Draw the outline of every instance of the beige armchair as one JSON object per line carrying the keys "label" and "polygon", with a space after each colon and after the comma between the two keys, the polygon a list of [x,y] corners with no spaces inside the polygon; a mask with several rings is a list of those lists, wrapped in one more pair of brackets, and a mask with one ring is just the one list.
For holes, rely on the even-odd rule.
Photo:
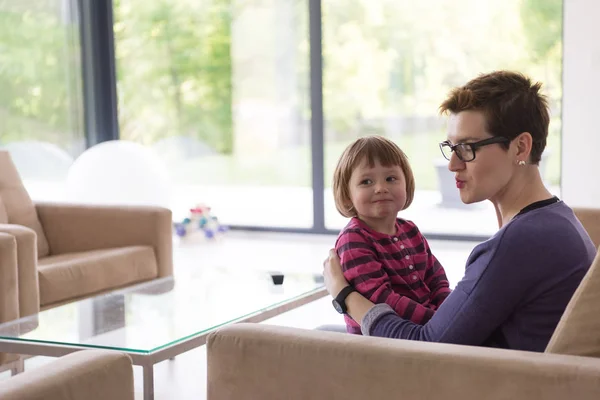
{"label": "beige armchair", "polygon": [[[45,308],[123,286],[172,274],[172,223],[170,210],[157,207],[117,207],[62,204],[33,204],[7,151],[0,151],[0,231],[9,243],[8,235],[15,237],[17,272],[18,316],[23,317],[35,313],[41,308]],[[14,268],[11,263],[2,263],[3,273],[9,274]],[[10,300],[0,302],[0,307],[10,307]]]}
{"label": "beige armchair", "polygon": [[[157,207],[137,207],[95,206],[64,204],[33,204],[7,151],[0,151],[0,323],[37,313],[41,309],[49,308],[70,301],[144,281],[172,275],[172,218],[170,210]],[[0,364],[12,361],[15,357],[0,354]]]}
{"label": "beige armchair", "polygon": [[448,400],[494,400],[498,399],[523,400],[598,400],[600,392],[600,359],[565,355],[549,354],[424,342],[416,342],[256,324],[236,324],[227,326],[210,335],[207,344],[207,369],[208,400],[274,400],[335,399],[344,400],[385,399],[430,400],[441,398]]}
{"label": "beige armchair", "polygon": [[20,374],[16,376],[0,382],[0,399],[8,400],[134,400],[134,389],[133,372],[131,360],[127,355],[121,353],[96,350],[88,350],[76,352],[52,361],[49,365]]}
{"label": "beige armchair", "polygon": [[389,398],[424,400],[441,397],[451,400],[501,399],[552,400],[576,399],[583,400],[600,398],[600,253],[571,300],[544,354],[529,352],[381,338],[262,325],[244,324],[226,326],[209,336],[207,344],[208,370],[208,400],[252,399],[271,400],[283,398],[290,400],[311,399],[334,399],[355,400]]}

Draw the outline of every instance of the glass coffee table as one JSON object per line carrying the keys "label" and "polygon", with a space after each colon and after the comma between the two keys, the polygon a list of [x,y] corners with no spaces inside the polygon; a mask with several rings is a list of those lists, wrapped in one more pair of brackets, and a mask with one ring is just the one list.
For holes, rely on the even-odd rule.
{"label": "glass coffee table", "polygon": [[135,364],[143,367],[144,399],[154,399],[153,365],[205,344],[208,334],[223,325],[242,322],[260,322],[318,299],[326,295],[326,290],[318,278],[312,274],[295,273],[285,274],[281,284],[275,283],[279,277],[266,271],[218,268],[207,268],[187,271],[175,277],[163,278],[43,311],[36,315],[0,325],[0,352],[57,357],[85,349],[107,349],[127,353]]}

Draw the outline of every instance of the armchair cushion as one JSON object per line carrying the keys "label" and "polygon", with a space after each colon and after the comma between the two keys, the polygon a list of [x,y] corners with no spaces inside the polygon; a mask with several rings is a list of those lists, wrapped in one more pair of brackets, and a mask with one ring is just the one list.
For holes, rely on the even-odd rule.
{"label": "armchair cushion", "polygon": [[36,207],[52,250],[52,255],[56,255],[130,246],[149,246],[153,247],[159,278],[172,275],[173,267],[172,244],[172,217],[171,210],[159,207],[139,206],[108,206],[38,203]]}
{"label": "armchair cushion", "polygon": [[98,400],[102,399],[121,400],[134,400],[134,391],[133,372],[131,359],[126,355],[121,353],[97,350],[86,350],[67,355],[51,362],[48,366],[25,372],[0,383],[0,398],[4,400]]}
{"label": "armchair cushion", "polygon": [[39,260],[38,269],[39,273],[40,301],[42,307],[47,307],[52,304],[81,297],[111,289],[151,279],[156,278],[158,273],[153,248],[149,246],[131,246],[126,247],[79,252],[46,257]]}
{"label": "armchair cushion", "polygon": [[7,218],[5,223],[22,225],[34,230],[37,236],[37,244],[38,256],[42,257],[49,254],[49,246],[45,235],[39,220],[36,210],[32,201],[22,182],[17,170],[7,151],[0,151],[0,194]]}

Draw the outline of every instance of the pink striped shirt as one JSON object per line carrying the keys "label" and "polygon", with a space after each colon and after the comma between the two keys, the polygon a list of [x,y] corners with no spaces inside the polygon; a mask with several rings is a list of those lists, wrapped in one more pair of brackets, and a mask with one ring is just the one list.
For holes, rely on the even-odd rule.
{"label": "pink striped shirt", "polygon": [[[428,321],[450,292],[449,285],[444,269],[432,253],[427,242],[414,223],[401,219],[396,220],[396,235],[388,235],[374,231],[357,218],[352,218],[339,235],[335,247],[341,262],[345,277],[356,290],[374,303],[385,303],[391,306],[400,317],[421,325]],[[360,334],[360,325],[345,314],[345,320],[348,332]]]}

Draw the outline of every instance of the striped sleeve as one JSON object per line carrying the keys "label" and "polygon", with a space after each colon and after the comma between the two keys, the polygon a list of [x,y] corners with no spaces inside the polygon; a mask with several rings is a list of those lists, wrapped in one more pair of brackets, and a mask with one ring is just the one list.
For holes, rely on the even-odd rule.
{"label": "striped sleeve", "polygon": [[392,290],[390,279],[378,259],[375,251],[369,242],[358,230],[346,230],[339,237],[336,246],[336,250],[341,262],[344,275],[350,284],[361,294],[376,304],[383,303],[390,305],[398,315],[417,324],[425,324],[433,315],[435,311],[407,297],[400,295]]}

